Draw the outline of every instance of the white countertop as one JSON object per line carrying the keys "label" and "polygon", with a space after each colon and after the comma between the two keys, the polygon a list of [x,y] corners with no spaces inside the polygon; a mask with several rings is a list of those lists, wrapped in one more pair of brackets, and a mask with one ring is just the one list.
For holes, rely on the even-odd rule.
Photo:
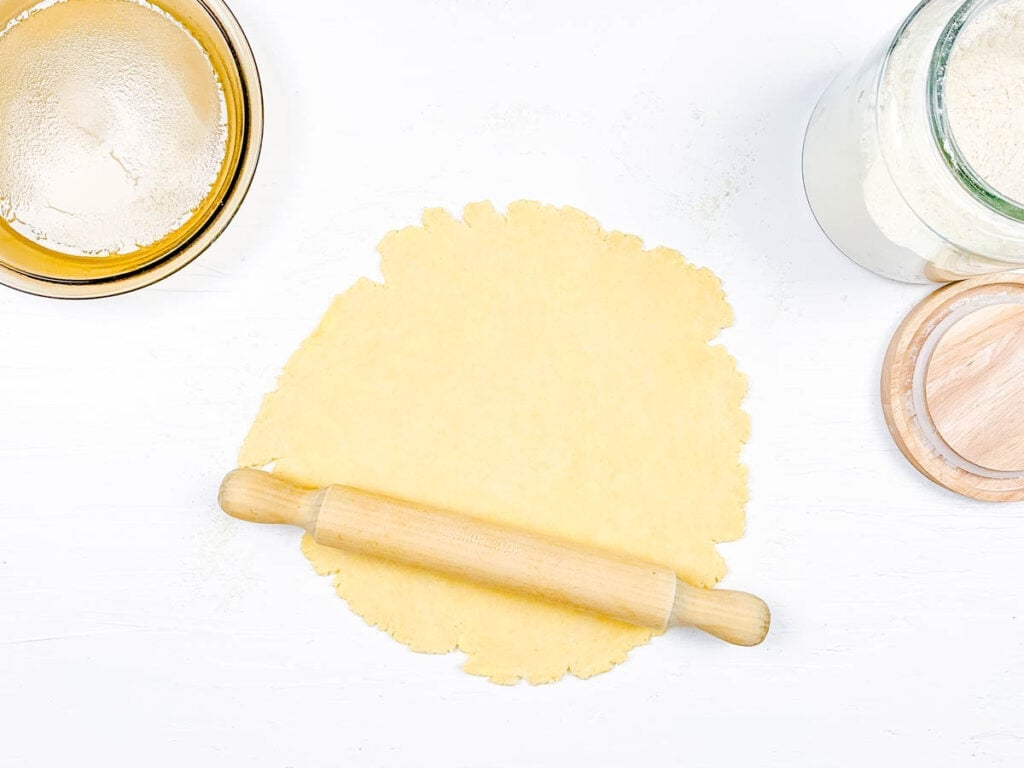
{"label": "white countertop", "polygon": [[[0,289],[0,765],[439,766],[625,765],[644,759],[699,766],[1020,765],[1024,757],[1024,506],[972,503],[931,485],[904,461],[887,434],[876,395],[882,355],[899,320],[928,289],[885,282],[845,260],[818,230],[803,198],[798,163],[805,120],[830,77],[881,39],[913,5],[883,0],[683,1],[363,2],[233,0],[262,68],[267,108],[265,151],[252,193],[233,225],[206,255],[167,281],[132,295],[85,303],[51,301]],[[374,245],[388,230],[416,222],[422,208],[491,199],[500,205],[521,197],[580,207],[605,224],[675,248],[721,275],[737,316],[724,341],[749,376],[753,438],[744,456],[752,471],[747,537],[722,548],[732,570],[724,585],[762,593],[775,611],[769,642],[748,651],[680,630],[634,652],[623,666],[592,680],[505,689],[459,672],[460,657],[416,655],[350,613],[298,552],[298,533],[236,523],[216,510],[215,491],[276,373],[338,291],[377,268]]]}

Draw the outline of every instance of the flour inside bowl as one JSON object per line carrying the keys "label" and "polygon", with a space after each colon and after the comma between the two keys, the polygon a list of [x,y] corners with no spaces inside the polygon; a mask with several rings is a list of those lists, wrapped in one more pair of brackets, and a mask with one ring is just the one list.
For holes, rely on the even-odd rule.
{"label": "flour inside bowl", "polygon": [[0,215],[15,232],[53,251],[71,255],[100,256],[131,253],[159,241],[183,227],[203,203],[221,171],[227,152],[227,114],[223,89],[206,51],[187,29],[168,13],[142,0],[46,0],[9,22],[0,33]]}

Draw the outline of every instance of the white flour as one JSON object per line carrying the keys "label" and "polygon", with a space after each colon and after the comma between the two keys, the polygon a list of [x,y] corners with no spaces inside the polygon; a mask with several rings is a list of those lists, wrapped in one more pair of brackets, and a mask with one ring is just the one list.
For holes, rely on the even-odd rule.
{"label": "white flour", "polygon": [[965,157],[977,173],[1004,196],[1016,201],[1024,201],[1024,0],[1007,0],[984,12],[967,26],[960,36],[950,60],[947,82],[947,109],[954,137]]}
{"label": "white flour", "polygon": [[158,241],[181,227],[205,198],[218,175],[226,154],[226,106],[221,85],[205,51],[182,25],[145,0],[45,0],[0,30],[0,126],[0,214],[15,231],[56,251],[77,255],[128,253]]}

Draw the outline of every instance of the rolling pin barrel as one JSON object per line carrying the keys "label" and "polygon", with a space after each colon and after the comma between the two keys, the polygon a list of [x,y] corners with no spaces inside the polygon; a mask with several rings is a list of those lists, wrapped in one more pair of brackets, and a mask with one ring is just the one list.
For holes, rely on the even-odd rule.
{"label": "rolling pin barrel", "polygon": [[533,595],[659,631],[673,625],[693,625],[736,645],[756,645],[766,637],[769,620],[768,607],[758,598],[744,593],[698,589],[682,583],[671,569],[445,511],[340,486],[316,490],[302,490],[259,470],[239,469],[226,476],[219,495],[220,507],[231,516],[256,522],[300,525],[323,545],[419,567],[494,588]]}

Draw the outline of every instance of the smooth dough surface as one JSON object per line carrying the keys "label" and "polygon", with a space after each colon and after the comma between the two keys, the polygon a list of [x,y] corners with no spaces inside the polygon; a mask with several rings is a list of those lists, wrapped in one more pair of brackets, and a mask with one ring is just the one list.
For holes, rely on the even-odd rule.
{"label": "smooth dough surface", "polygon": [[[732,319],[717,277],[666,248],[645,250],[639,238],[602,230],[595,220],[576,210],[522,201],[500,215],[489,202],[469,205],[461,222],[441,210],[426,210],[422,225],[391,233],[380,244],[385,284],[362,280],[334,301],[318,327],[288,362],[275,392],[267,396],[240,455],[241,466],[274,466],[275,474],[312,486],[341,483],[491,519],[671,565],[688,582],[711,587],[726,571],[714,544],[743,534],[747,482],[739,457],[750,427],[741,405],[747,385],[724,348],[708,344]],[[652,632],[536,600],[477,587],[423,571],[325,548],[306,537],[301,547],[319,573],[332,575],[337,591],[355,612],[418,652],[441,653],[460,648],[468,656],[463,669],[501,683],[554,681],[569,672],[584,678],[609,670]]]}

